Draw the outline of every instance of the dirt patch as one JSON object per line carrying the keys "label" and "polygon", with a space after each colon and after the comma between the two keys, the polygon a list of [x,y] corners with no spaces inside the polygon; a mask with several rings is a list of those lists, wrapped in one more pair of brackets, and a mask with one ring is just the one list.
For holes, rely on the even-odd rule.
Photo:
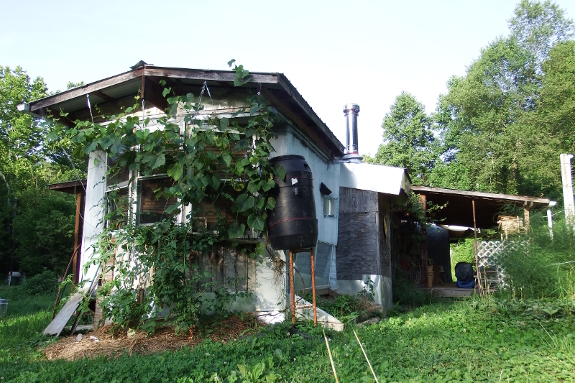
{"label": "dirt patch", "polygon": [[[58,341],[46,347],[43,352],[48,360],[62,359],[69,360],[75,360],[85,358],[93,358],[99,356],[118,356],[126,353],[130,355],[135,354],[150,354],[168,350],[178,350],[187,347],[191,348],[207,339],[199,335],[176,335],[174,329],[170,327],[162,327],[149,337],[145,332],[124,332],[112,334],[110,326],[103,326],[94,331],[82,335],[80,340],[76,335],[63,337]],[[209,328],[211,332],[207,337],[216,342],[227,343],[249,333],[254,332],[261,323],[257,323],[255,316],[245,314],[241,316],[231,316],[212,323]]]}

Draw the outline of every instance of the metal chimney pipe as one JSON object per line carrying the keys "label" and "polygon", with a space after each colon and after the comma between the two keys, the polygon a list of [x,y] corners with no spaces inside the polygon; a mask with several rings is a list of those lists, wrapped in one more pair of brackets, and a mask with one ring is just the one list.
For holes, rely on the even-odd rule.
{"label": "metal chimney pipe", "polygon": [[358,104],[351,103],[345,105],[343,111],[346,118],[346,145],[345,154],[341,161],[360,162],[362,161],[362,156],[359,155],[358,148],[358,142],[357,119],[360,108]]}

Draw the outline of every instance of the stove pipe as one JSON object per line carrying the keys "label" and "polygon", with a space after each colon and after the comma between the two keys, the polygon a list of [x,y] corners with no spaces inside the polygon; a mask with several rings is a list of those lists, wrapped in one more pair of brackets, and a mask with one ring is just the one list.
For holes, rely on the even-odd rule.
{"label": "stove pipe", "polygon": [[358,163],[361,162],[363,157],[359,155],[358,150],[358,142],[357,119],[360,108],[358,104],[349,103],[344,106],[344,114],[346,118],[346,145],[345,154],[341,161],[354,162]]}

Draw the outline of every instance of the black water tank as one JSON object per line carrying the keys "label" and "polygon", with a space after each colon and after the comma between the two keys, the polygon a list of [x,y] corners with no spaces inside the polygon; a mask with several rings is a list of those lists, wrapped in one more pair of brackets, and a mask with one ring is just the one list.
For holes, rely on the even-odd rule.
{"label": "black water tank", "polygon": [[272,196],[276,201],[275,207],[268,217],[268,237],[271,247],[276,250],[290,249],[295,250],[315,247],[318,236],[318,225],[315,212],[312,172],[304,157],[297,155],[286,155],[270,159],[270,165],[275,166],[282,166],[286,171],[285,179],[280,180],[276,175],[275,179],[276,185],[272,191]]}

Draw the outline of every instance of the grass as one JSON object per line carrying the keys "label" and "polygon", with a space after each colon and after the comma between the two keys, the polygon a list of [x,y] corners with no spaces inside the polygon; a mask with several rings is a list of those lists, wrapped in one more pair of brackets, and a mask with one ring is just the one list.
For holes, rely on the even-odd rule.
{"label": "grass", "polygon": [[[552,382],[575,382],[575,326],[572,315],[575,310],[575,301],[533,301],[506,300],[489,297],[458,302],[441,302],[424,306],[366,328],[355,328],[380,382],[475,382],[479,381]],[[226,344],[206,341],[195,348],[144,356],[140,355],[87,359],[71,362],[42,360],[40,350],[48,342],[39,335],[51,318],[51,298],[38,296],[38,300],[10,301],[9,316],[0,321],[0,382],[186,382],[305,382],[328,382],[334,380],[321,329],[304,322],[299,325],[300,331],[312,335],[312,340],[296,335],[288,337],[289,324],[264,327],[258,335]],[[373,378],[350,327],[342,333],[327,331],[338,377],[340,382],[373,382]]]}

